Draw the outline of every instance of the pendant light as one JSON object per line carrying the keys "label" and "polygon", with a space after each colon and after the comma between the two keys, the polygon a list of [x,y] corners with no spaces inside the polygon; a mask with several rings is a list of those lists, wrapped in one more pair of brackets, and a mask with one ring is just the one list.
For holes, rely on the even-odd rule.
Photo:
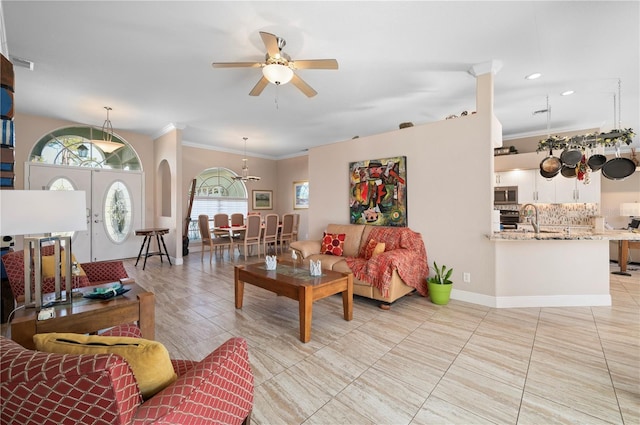
{"label": "pendant light", "polygon": [[109,118],[109,112],[113,109],[108,106],[103,107],[107,112],[106,120],[104,122],[102,128],[103,140],[92,140],[91,142],[98,147],[105,153],[111,153],[120,148],[124,146],[124,144],[113,141],[114,133],[112,124]]}
{"label": "pendant light", "polygon": [[250,175],[248,165],[247,166],[246,147],[247,137],[243,137],[244,143],[244,156],[242,160],[243,162],[241,174],[242,175],[234,177],[235,180],[248,181],[259,181],[260,177]]}

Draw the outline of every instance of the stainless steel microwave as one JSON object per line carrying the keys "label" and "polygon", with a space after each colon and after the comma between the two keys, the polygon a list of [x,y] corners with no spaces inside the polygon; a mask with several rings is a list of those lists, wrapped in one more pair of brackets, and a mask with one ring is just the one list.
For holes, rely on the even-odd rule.
{"label": "stainless steel microwave", "polygon": [[518,186],[504,186],[500,187],[494,187],[494,205],[509,205],[518,203]]}

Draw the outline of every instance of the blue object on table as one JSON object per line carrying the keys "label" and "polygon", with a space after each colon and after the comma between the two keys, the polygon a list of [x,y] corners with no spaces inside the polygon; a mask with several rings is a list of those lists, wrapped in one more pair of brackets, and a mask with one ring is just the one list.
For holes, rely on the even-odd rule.
{"label": "blue object on table", "polygon": [[131,289],[125,287],[119,283],[107,288],[95,288],[92,292],[83,294],[84,298],[101,299],[107,299],[112,298],[116,296],[121,295],[129,291]]}

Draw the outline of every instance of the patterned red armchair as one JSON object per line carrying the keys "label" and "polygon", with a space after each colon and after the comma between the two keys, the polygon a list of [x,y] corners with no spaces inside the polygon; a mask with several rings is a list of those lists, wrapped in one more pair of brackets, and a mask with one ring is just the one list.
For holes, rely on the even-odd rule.
{"label": "patterned red armchair", "polygon": [[[201,424],[249,424],[253,402],[253,375],[250,367],[246,341],[241,338],[231,338],[199,362],[183,360],[171,360],[178,378],[175,382],[144,402],[133,374],[127,362],[120,356],[113,354],[85,355],[53,354],[29,350],[6,338],[0,336],[0,424],[36,425],[83,424],[113,425],[170,424],[192,425]],[[130,334],[119,332],[121,336],[141,335],[133,325]]]}
{"label": "patterned red armchair", "polygon": [[[72,276],[72,288],[78,288],[96,285],[109,282],[116,282],[120,279],[129,278],[122,261],[105,261],[103,262],[82,263],[80,266],[86,275]],[[7,276],[14,298],[18,302],[24,301],[24,253],[22,250],[5,254],[1,258],[4,264]],[[43,277],[42,288],[43,293],[51,293],[55,292],[55,277]],[[46,246],[42,248],[42,256],[53,255],[53,246]],[[32,277],[32,291],[34,286]]]}

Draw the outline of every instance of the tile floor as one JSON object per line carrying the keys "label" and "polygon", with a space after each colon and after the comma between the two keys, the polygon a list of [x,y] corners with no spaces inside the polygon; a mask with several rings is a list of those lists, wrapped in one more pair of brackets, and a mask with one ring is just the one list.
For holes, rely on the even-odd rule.
{"label": "tile floor", "polygon": [[298,303],[246,284],[243,310],[234,309],[233,265],[243,263],[241,257],[200,261],[200,252],[192,252],[181,266],[161,265],[158,258],[150,258],[145,271],[127,259],[126,269],[144,287],[156,293],[156,338],[167,346],[173,357],[200,359],[231,336],[242,336],[248,341],[256,388],[252,424],[536,424],[559,423],[599,424],[640,424],[640,270],[631,264],[632,277],[611,274],[612,307],[494,309],[453,300],[446,306],[437,306],[421,296],[408,296],[395,303],[389,311],[380,310],[375,302],[355,296],[353,321],[343,321],[341,296],[332,296],[314,304],[311,342],[304,344],[298,340]]}
{"label": "tile floor", "polygon": [[200,252],[192,252],[181,266],[171,266],[155,257],[150,258],[144,271],[131,260],[124,260],[128,272],[139,284],[156,294],[156,339],[165,344],[174,358],[200,359],[230,337],[240,335],[248,341],[255,380],[255,398],[252,425],[303,424],[632,424],[640,424],[640,267],[631,265],[631,277],[611,274],[612,307],[596,307],[495,309],[453,300],[446,306],[437,306],[421,296],[408,296],[394,303],[390,311],[379,310],[377,303],[355,296],[353,319],[350,323],[342,319],[342,297],[333,296],[314,303],[311,341],[306,344],[299,341],[297,302],[246,284],[243,310],[234,309],[233,265],[245,263],[241,257],[200,261]]}

